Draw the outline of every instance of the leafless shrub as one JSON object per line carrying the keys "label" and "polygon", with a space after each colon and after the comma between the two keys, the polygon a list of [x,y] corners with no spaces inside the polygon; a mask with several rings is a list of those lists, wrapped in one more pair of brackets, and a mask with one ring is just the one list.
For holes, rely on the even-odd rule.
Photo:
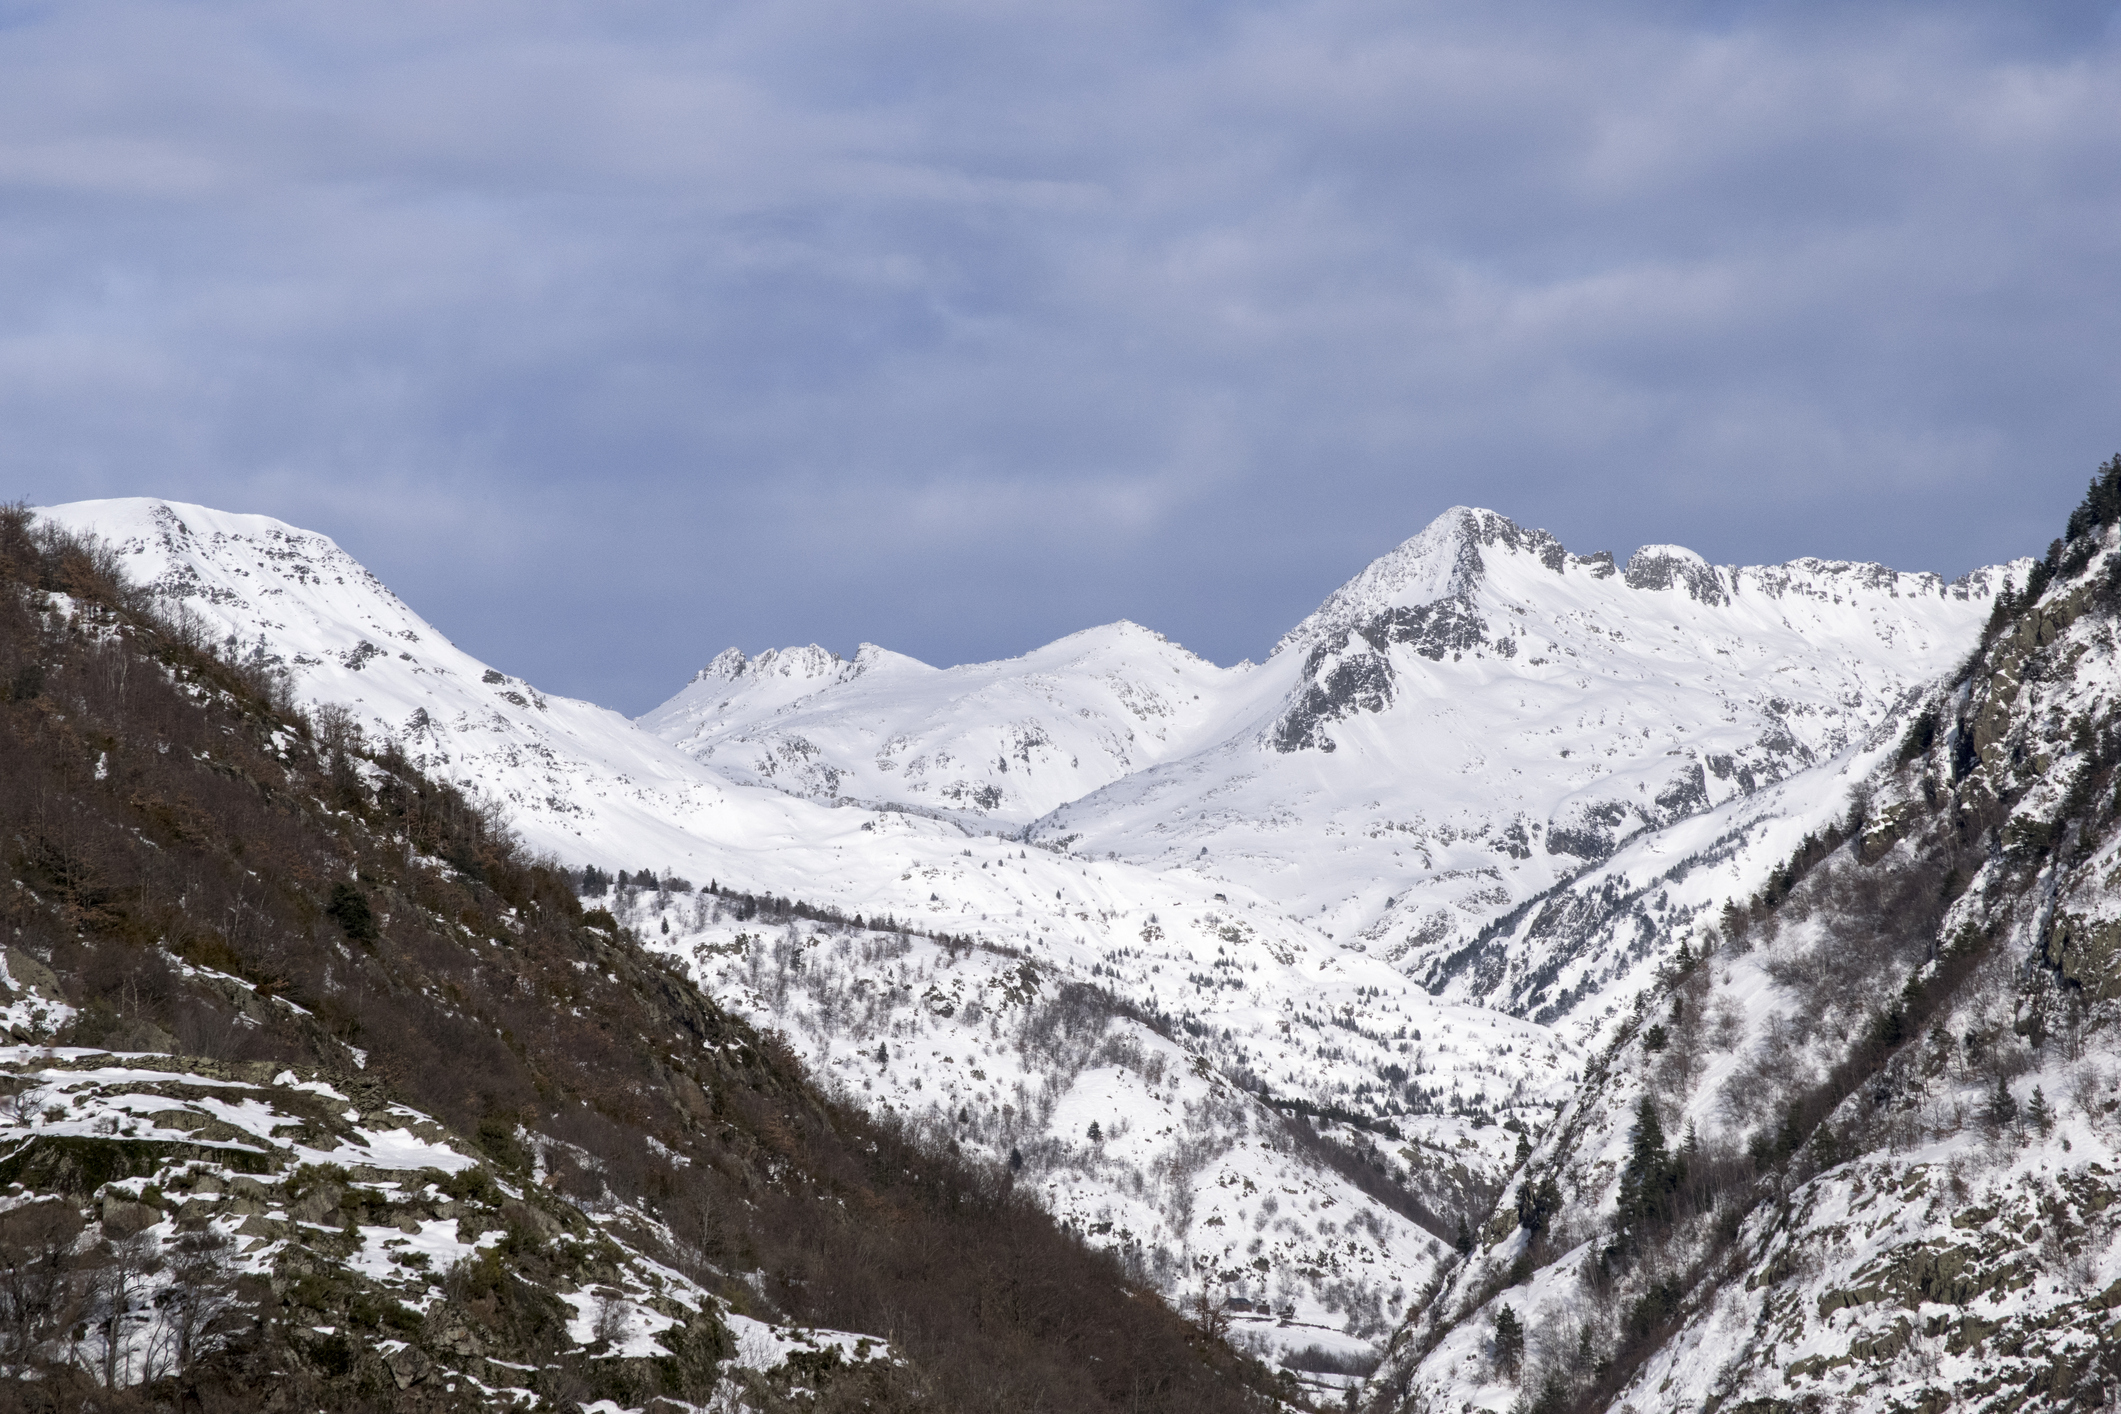
{"label": "leafless shrub", "polygon": [[71,1251],[83,1225],[79,1214],[68,1205],[57,1201],[30,1202],[0,1215],[0,1360],[17,1366],[28,1361],[45,1341],[53,1340],[71,1324],[82,1293]]}
{"label": "leafless shrub", "polygon": [[182,1235],[173,1245],[167,1260],[171,1282],[156,1299],[159,1320],[147,1352],[146,1367],[149,1380],[168,1374],[181,1376],[201,1360],[220,1351],[240,1328],[232,1262],[232,1240],[222,1233],[210,1229]]}
{"label": "leafless shrub", "polygon": [[152,1315],[145,1302],[148,1280],[161,1266],[157,1243],[149,1233],[139,1232],[99,1244],[92,1255],[88,1274],[86,1328],[93,1342],[82,1358],[104,1388],[114,1390],[132,1382],[134,1352],[152,1329]]}
{"label": "leafless shrub", "polygon": [[623,1342],[631,1327],[631,1310],[626,1301],[605,1293],[597,1298],[591,1331],[593,1340],[616,1346]]}
{"label": "leafless shrub", "polygon": [[0,1100],[0,1114],[11,1127],[27,1127],[33,1122],[42,1104],[42,1091],[30,1082],[24,1081]]}

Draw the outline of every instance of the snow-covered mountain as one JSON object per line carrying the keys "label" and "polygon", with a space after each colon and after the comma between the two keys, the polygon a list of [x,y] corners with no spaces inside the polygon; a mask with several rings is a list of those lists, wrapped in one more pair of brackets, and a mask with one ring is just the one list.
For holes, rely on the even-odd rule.
{"label": "snow-covered mountain", "polygon": [[1846,762],[1846,808],[1760,830],[1733,818],[1692,874],[1658,881],[1680,850],[1613,856],[1627,886],[1578,881],[1557,911],[1582,908],[1586,951],[1673,932],[1655,907],[1633,920],[1647,892],[1699,897],[1698,876],[1776,868],[1731,910],[1687,921],[1687,953],[1667,952],[1655,984],[1623,1009],[1565,1113],[1534,1147],[1465,1261],[1402,1334],[1369,1394],[1371,1409],[2096,1409],[2121,1399],[2112,1342],[2121,1278],[2121,734],[2121,457],[2110,463],[2029,586],[2003,604],[1971,653],[1870,749]]}
{"label": "snow-covered mountain", "polygon": [[967,811],[1090,858],[1128,860],[1168,874],[1249,888],[1333,938],[1384,955],[1415,976],[1457,986],[1450,960],[1491,921],[1608,857],[1626,841],[1751,794],[1851,749],[1914,691],[1963,657],[1997,592],[2027,565],[1976,572],[1956,582],[1869,565],[1805,559],[1774,567],[1720,568],[1677,546],[1645,546],[1619,567],[1609,554],[1580,555],[1493,512],[1456,507],[1361,572],[1281,640],[1265,664],[1219,669],[1131,623],[1089,630],[1012,661],[937,670],[866,644],[851,663],[813,648],[720,656],[642,725],[702,760],[795,793]]}
{"label": "snow-covered mountain", "polygon": [[940,669],[865,643],[850,662],[816,646],[764,651],[753,659],[732,648],[713,658],[680,693],[639,720],[648,730],[730,776],[817,799],[883,802],[961,814],[975,827],[1019,826],[1143,768],[1183,756],[1243,725],[1229,720],[1245,699],[1232,688],[1251,668],[1220,669],[1147,629],[1123,622],[1077,633],[1015,660]]}
{"label": "snow-covered mountain", "polygon": [[1258,663],[1222,669],[1133,624],[1089,630],[1012,661],[938,670],[866,644],[850,661],[816,648],[723,655],[641,722],[550,694],[462,653],[327,538],[263,518],[137,499],[82,503],[41,513],[112,541],[132,569],[233,653],[284,670],[299,700],[345,710],[366,733],[496,803],[528,843],[573,865],[655,872],[663,887],[623,887],[604,901],[648,946],[671,953],[724,1002],[778,1031],[837,1092],[998,1162],[1014,1159],[1050,1206],[1171,1293],[1221,1292],[1262,1349],[1360,1356],[1457,1267],[1455,1223],[1479,1227],[1512,1174],[1581,1098],[1581,1081],[1679,947],[1765,885],[1799,840],[1841,817],[1924,687],[1966,657],[2015,565],[1955,582],[1841,562],[1721,569],[1673,547],[1582,557],[1491,512],[1455,509],[1349,582]]}
{"label": "snow-covered mountain", "polygon": [[232,654],[285,671],[299,697],[312,704],[337,704],[373,738],[394,740],[416,764],[503,804],[527,844],[563,859],[615,867],[697,868],[696,836],[714,837],[727,816],[730,838],[749,841],[790,832],[785,809],[760,799],[748,810],[732,801],[716,776],[630,726],[622,715],[589,703],[545,694],[461,651],[330,539],[263,516],[231,514],[199,506],[137,498],[76,503],[39,512],[62,525],[95,532],[115,546],[129,575],[202,621],[207,635]]}

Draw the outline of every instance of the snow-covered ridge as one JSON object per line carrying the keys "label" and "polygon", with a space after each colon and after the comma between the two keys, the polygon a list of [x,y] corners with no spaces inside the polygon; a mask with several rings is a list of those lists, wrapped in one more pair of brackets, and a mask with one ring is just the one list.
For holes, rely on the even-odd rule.
{"label": "snow-covered ridge", "polygon": [[1965,656],[2001,587],[2026,574],[2030,562],[1976,572],[1956,582],[1874,566],[1803,558],[1780,566],[1717,568],[1678,546],[1645,546],[1621,569],[1609,555],[1572,555],[1553,537],[1490,512],[1456,508],[1358,575],[1293,631],[1257,676],[1250,731],[1131,775],[1040,820],[1033,834],[1162,868],[1248,883],[1334,936],[1378,948],[1425,976],[1500,916],[1640,837],[1792,777],[1857,745],[1911,693]]}
{"label": "snow-covered ridge", "polygon": [[[1646,834],[1741,798],[1848,750],[1971,643],[1994,592],[2024,567],[1978,572],[1960,581],[1824,560],[1725,570],[1673,546],[1645,546],[1623,568],[1489,511],[1456,507],[1343,585],[1265,664],[1223,669],[1130,622],[1083,631],[1016,659],[940,670],[869,644],[848,662],[819,647],[721,655],[638,728],[593,705],[550,697],[458,651],[328,539],[274,521],[151,500],[59,507],[54,518],[101,531],[136,558],[136,569],[245,650],[289,668],[303,697],[342,704],[425,766],[500,798],[532,846],[609,868],[652,866],[904,917],[942,912],[958,925],[1004,931],[1027,901],[986,881],[948,899],[877,844],[948,856],[952,818],[974,833],[1017,832],[1157,875],[1122,890],[1151,906],[1219,892],[1243,897],[1430,980],[1488,923]],[[936,822],[907,833],[796,799],[907,808]]]}
{"label": "snow-covered ridge", "polygon": [[[298,699],[342,707],[371,738],[393,740],[421,768],[503,803],[527,845],[560,858],[615,867],[699,868],[697,845],[684,824],[729,814],[721,778],[603,706],[548,694],[461,651],[328,537],[261,517],[152,498],[80,502],[38,512],[59,524],[98,534],[115,546],[129,575],[200,618],[226,651],[287,672]],[[751,817],[739,828],[771,833],[779,822]]]}
{"label": "snow-covered ridge", "polygon": [[1534,564],[1565,581],[1573,572],[1600,581],[1618,576],[1624,586],[1643,592],[1677,588],[1703,603],[1718,604],[1750,591],[1777,597],[1792,590],[1831,599],[1836,595],[1987,597],[2000,587],[1997,570],[1979,570],[1948,584],[1936,574],[1899,572],[1880,565],[1805,558],[1774,566],[1714,566],[1691,548],[1665,544],[1642,545],[1619,570],[1611,553],[1573,554],[1551,532],[1523,527],[1496,511],[1460,506],[1446,510],[1418,533],[1373,562],[1336,591],[1274,647],[1275,655],[1345,634],[1394,609],[1414,608],[1450,598],[1472,599],[1500,566]]}
{"label": "snow-covered ridge", "polygon": [[678,696],[640,720],[653,732],[728,776],[814,799],[889,804],[961,817],[973,830],[1031,828],[1034,838],[1253,889],[1336,937],[1379,947],[1425,973],[1489,921],[1638,837],[1787,778],[1853,747],[1909,692],[1952,665],[1973,641],[1995,592],[2028,566],[1980,570],[1955,582],[1871,565],[1806,558],[1775,566],[1716,567],[1683,546],[1645,545],[1620,566],[1609,553],[1582,555],[1493,511],[1456,506],[1352,578],[1285,636],[1264,664],[1222,670],[1129,623],[1086,631],[1016,659],[938,670],[866,645],[851,665],[817,648],[719,657]]}
{"label": "snow-covered ridge", "polygon": [[1231,684],[1249,677],[1248,668],[1221,669],[1139,625],[1124,621],[1079,632],[1015,659],[943,669],[865,643],[851,662],[814,645],[745,655],[734,648],[717,655],[679,694],[638,720],[650,732],[733,778],[823,800],[883,801],[961,813],[979,829],[998,822],[1018,827],[1135,769],[1183,753],[1213,737],[1228,719]]}

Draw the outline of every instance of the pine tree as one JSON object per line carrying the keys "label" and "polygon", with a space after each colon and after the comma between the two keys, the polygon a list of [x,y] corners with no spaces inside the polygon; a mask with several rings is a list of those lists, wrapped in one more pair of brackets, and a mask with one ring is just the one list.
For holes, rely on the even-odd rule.
{"label": "pine tree", "polygon": [[1554,1178],[1550,1173],[1535,1185],[1527,1179],[1519,1188],[1516,1203],[1520,1227],[1536,1235],[1544,1232],[1553,1218],[1562,1208],[1562,1197]]}
{"label": "pine tree", "polygon": [[1622,1177],[1618,1208],[1622,1229],[1629,1230],[1671,1220],[1676,1206],[1676,1195],[1685,1175],[1685,1157],[1669,1153],[1653,1100],[1645,1095],[1639,1104],[1637,1121],[1631,1133],[1631,1155]]}
{"label": "pine tree", "polygon": [[2053,1116],[2040,1087],[2035,1086],[2028,1110],[2028,1116],[2043,1138],[2052,1130]]}
{"label": "pine tree", "polygon": [[1505,1373],[1513,1377],[1517,1374],[1522,1362],[1525,1340],[1522,1324],[1512,1308],[1505,1304],[1498,1310],[1493,1323],[1493,1341],[1496,1366]]}
{"label": "pine tree", "polygon": [[1473,1238],[1464,1214],[1462,1212],[1458,1217],[1454,1247],[1461,1254],[1469,1254],[1473,1246]]}
{"label": "pine tree", "polygon": [[379,938],[379,929],[366,896],[353,884],[339,880],[332,887],[325,913],[340,925],[348,937],[358,942],[374,944]]}
{"label": "pine tree", "polygon": [[2018,1107],[2005,1081],[1999,1076],[1995,1091],[1989,1100],[1988,1113],[1990,1121],[1999,1128],[2013,1123],[2018,1116]]}

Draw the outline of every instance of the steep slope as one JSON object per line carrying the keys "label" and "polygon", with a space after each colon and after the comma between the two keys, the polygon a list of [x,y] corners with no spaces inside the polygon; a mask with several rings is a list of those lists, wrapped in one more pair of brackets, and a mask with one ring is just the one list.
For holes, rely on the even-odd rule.
{"label": "steep slope", "polygon": [[[798,1371],[778,1349],[833,1346],[866,1363],[892,1359],[883,1342],[754,1322],[630,1241],[628,1230],[532,1183],[494,1178],[477,1151],[367,1079],[336,1085],[305,1069],[88,1049],[0,1046],[0,1082],[9,1086],[0,1171],[16,1198],[0,1217],[0,1258],[11,1278],[4,1318],[8,1374],[58,1382],[57,1399],[125,1405],[125,1390],[186,1395],[209,1407],[236,1407],[231,1377],[266,1360],[282,1367],[277,1405],[344,1406],[391,1393],[424,1407],[477,1407],[595,1395],[637,1402],[657,1389],[729,1399],[749,1384],[783,1395]],[[495,1320],[495,1292],[510,1298],[512,1320]],[[51,1357],[70,1343],[72,1367]]]}
{"label": "steep slope", "polygon": [[1610,856],[1490,921],[1462,945],[1429,961],[1415,977],[1436,996],[1472,1001],[1554,1026],[1580,1045],[1595,1050],[1597,1034],[1632,1006],[1641,990],[1653,986],[1683,940],[1698,948],[1720,926],[1725,908],[1765,889],[1804,839],[1826,833],[1844,818],[1880,759],[1892,751],[1902,720],[1888,719],[1864,742],[1819,765],[1624,844]]}
{"label": "steep slope", "polygon": [[2108,1407],[2121,1390],[2111,1313],[2121,1295],[2121,1011],[2121,638],[2121,458],[2115,459],[2020,594],[2001,599],[1970,662],[1908,713],[1886,746],[1852,767],[1848,810],[1797,842],[1744,904],[1651,941],[1665,959],[1655,990],[1621,1015],[1578,1097],[1530,1153],[1471,1255],[1404,1332],[1369,1397],[1376,1408],[2043,1409]]}
{"label": "steep slope", "polygon": [[486,1408],[612,1400],[622,1407],[817,1408],[1263,1408],[1290,1388],[1208,1338],[1044,1216],[1009,1172],[929,1149],[819,1092],[784,1046],[722,1010],[494,828],[495,816],[334,719],[289,710],[278,677],[225,658],[118,573],[126,558],[8,508],[0,511],[0,823],[9,1041],[0,1055],[0,1241],[0,1407]]}

